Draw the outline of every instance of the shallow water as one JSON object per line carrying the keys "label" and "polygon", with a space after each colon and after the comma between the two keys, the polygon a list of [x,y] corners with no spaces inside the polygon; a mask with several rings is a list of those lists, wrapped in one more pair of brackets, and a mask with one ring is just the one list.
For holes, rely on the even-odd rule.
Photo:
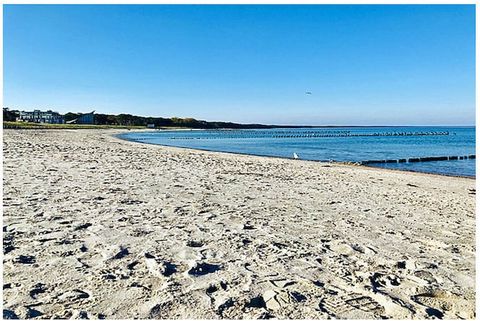
{"label": "shallow water", "polygon": [[[475,154],[475,127],[344,127],[340,128],[316,128],[237,130],[200,130],[139,132],[121,134],[120,137],[129,140],[153,144],[237,153],[291,158],[295,152],[301,159],[327,161],[360,162],[372,160],[393,160],[420,157],[447,156],[463,156]],[[435,161],[408,163],[377,163],[369,165],[378,167],[425,172],[449,175],[475,176],[475,158],[464,160]]]}

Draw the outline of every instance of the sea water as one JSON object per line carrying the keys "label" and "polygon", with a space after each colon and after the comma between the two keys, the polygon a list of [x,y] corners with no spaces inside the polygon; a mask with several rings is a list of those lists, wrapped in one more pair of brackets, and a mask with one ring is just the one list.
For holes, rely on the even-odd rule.
{"label": "sea water", "polygon": [[[146,143],[224,152],[291,158],[295,152],[300,159],[323,161],[356,162],[364,162],[374,160],[391,160],[446,156],[466,156],[475,154],[475,127],[337,127],[333,128],[284,128],[240,130],[206,130],[154,131],[125,133],[118,136],[124,139]],[[368,166],[442,174],[475,177],[475,159],[468,158],[459,160],[389,163],[372,163]]]}

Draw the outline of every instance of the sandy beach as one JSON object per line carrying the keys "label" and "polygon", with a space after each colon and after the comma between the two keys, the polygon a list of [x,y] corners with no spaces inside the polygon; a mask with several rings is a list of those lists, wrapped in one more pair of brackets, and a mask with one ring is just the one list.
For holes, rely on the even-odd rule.
{"label": "sandy beach", "polygon": [[356,166],[208,152],[133,143],[114,138],[115,130],[4,130],[3,234],[4,238],[3,284],[4,318],[201,318],[205,319],[302,318],[422,319],[435,317],[452,319],[475,318],[475,183],[473,179],[386,170]]}

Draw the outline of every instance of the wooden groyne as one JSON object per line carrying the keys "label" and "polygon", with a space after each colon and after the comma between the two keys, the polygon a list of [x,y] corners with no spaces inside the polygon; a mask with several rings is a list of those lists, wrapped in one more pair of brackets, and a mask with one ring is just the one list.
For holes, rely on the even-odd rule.
{"label": "wooden groyne", "polygon": [[330,138],[353,137],[399,137],[403,136],[407,137],[414,136],[446,136],[451,134],[448,131],[436,132],[387,132],[365,133],[353,133],[349,131],[334,131],[316,132],[312,131],[306,132],[289,132],[273,131],[269,132],[243,131],[210,131],[208,135],[196,136],[183,136],[169,137],[168,139],[184,140],[203,139],[247,139],[270,138]]}
{"label": "wooden groyne", "polygon": [[439,161],[456,160],[475,159],[477,155],[467,155],[463,156],[442,156],[422,157],[402,159],[370,160],[360,162],[360,164],[365,165],[369,164],[388,163],[407,163],[418,162]]}

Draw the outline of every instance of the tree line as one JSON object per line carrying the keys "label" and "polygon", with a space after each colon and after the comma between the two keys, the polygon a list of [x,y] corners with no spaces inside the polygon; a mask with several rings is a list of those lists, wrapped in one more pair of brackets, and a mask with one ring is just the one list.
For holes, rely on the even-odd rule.
{"label": "tree line", "polygon": [[[182,118],[174,117],[170,118],[156,117],[146,117],[127,114],[112,115],[106,114],[94,114],[94,122],[98,125],[111,125],[134,126],[145,126],[152,124],[156,127],[182,127],[204,129],[229,128],[271,128],[272,126],[257,124],[241,124],[229,122],[212,122],[190,118]],[[69,121],[78,118],[81,114],[71,113],[64,114],[65,121]]]}
{"label": "tree line", "polygon": [[19,111],[17,110],[10,110],[7,108],[3,108],[3,121],[16,121],[16,119],[19,115]]}
{"label": "tree line", "polygon": [[[212,122],[190,118],[182,118],[174,117],[170,118],[156,117],[149,117],[137,116],[129,114],[109,115],[111,114],[94,114],[94,124],[99,125],[141,126],[145,126],[152,124],[156,127],[182,127],[200,129],[216,129],[220,128],[237,129],[244,129],[273,128],[279,126],[274,126],[258,124],[241,124],[229,122]],[[10,110],[7,108],[3,108],[3,121],[15,121],[19,114],[19,110]],[[73,120],[80,117],[80,113],[67,112],[64,116],[65,122]]]}

